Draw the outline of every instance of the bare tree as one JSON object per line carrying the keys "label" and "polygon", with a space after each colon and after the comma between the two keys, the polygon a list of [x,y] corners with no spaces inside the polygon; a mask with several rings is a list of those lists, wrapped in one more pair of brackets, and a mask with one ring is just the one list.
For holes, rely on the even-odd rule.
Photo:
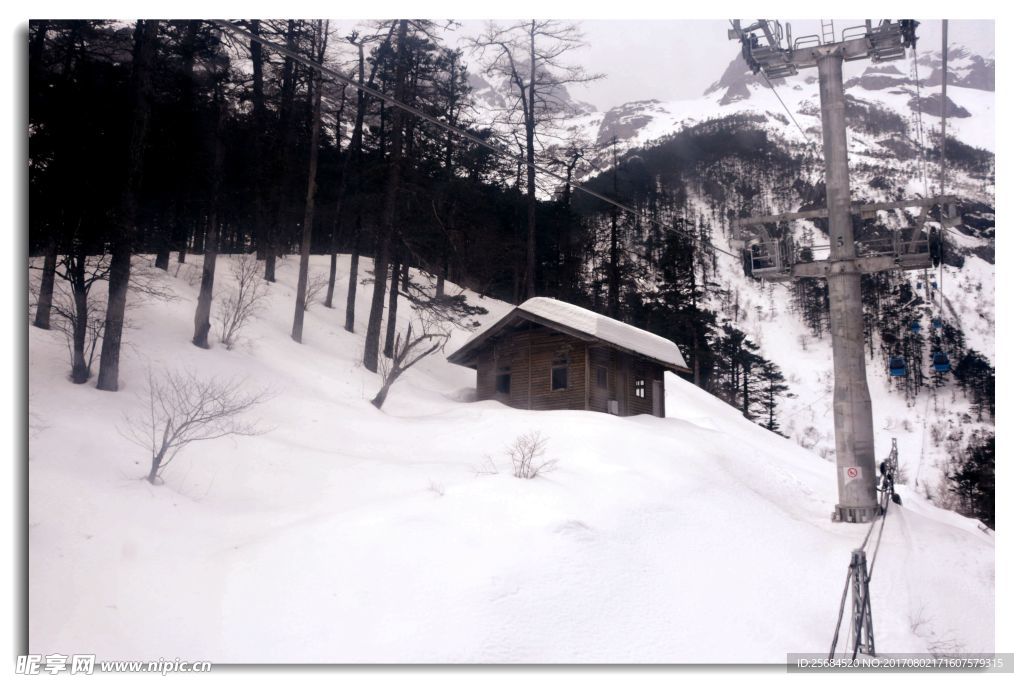
{"label": "bare tree", "polygon": [[[72,278],[70,284],[56,283],[51,295],[52,327],[65,337],[72,368],[72,382],[81,383],[90,377],[98,345],[102,340],[105,327],[105,302],[94,297],[88,297],[88,288],[83,293]],[[122,328],[131,328],[129,315],[139,304],[149,302],[169,302],[177,299],[172,290],[166,286],[161,276],[152,269],[138,266],[138,262],[145,261],[144,257],[134,256],[128,288],[131,297],[127,297],[122,315]],[[83,263],[83,270],[90,270],[96,278],[93,282],[103,279],[108,257],[88,257]],[[76,377],[85,378],[80,382],[76,381]]]}
{"label": "bare tree", "polygon": [[72,381],[77,383],[76,378],[80,377],[89,378],[91,374],[98,343],[102,338],[105,318],[105,305],[95,298],[79,297],[65,287],[58,287],[51,296],[52,326],[64,336],[67,344],[72,370]]}
{"label": "bare tree", "polygon": [[122,436],[148,450],[151,456],[150,470],[146,478],[152,484],[156,484],[160,474],[183,448],[193,442],[216,439],[231,435],[254,436],[268,432],[255,421],[242,419],[242,415],[270,396],[266,389],[254,392],[245,391],[242,379],[201,378],[189,371],[168,371],[156,378],[151,370],[148,374],[148,411],[140,416],[125,416],[125,427]]}
{"label": "bare tree", "polygon": [[450,337],[451,329],[432,322],[428,316],[420,315],[415,331],[411,320],[407,325],[406,334],[397,333],[394,354],[390,357],[381,354],[379,360],[379,370],[382,377],[382,386],[371,402],[378,409],[382,408],[390,389],[403,373],[418,362],[442,349]]}
{"label": "bare tree", "polygon": [[218,308],[215,317],[220,327],[220,341],[229,349],[233,348],[242,329],[262,307],[269,292],[267,284],[262,278],[260,265],[254,255],[239,255],[231,259],[231,270],[234,277],[233,288],[218,300]]}
{"label": "bare tree", "polygon": [[[87,324],[90,317],[89,310],[89,297],[95,283],[107,279],[111,260],[105,255],[93,257],[87,255],[88,249],[81,239],[75,239],[69,253],[58,260],[56,275],[69,283],[74,311],[73,317],[64,316],[66,320],[72,321],[73,327],[72,365],[71,378],[73,383],[84,384],[91,375],[91,363],[86,363],[85,354],[88,333]],[[66,312],[70,311],[72,307],[68,305]]]}
{"label": "bare tree", "polygon": [[499,76],[507,79],[513,96],[508,112],[512,122],[524,132],[527,182],[527,257],[525,278],[527,299],[536,295],[536,175],[534,167],[538,138],[558,119],[569,113],[567,85],[590,82],[603,76],[587,74],[581,66],[565,64],[564,54],[585,45],[579,25],[552,20],[523,20],[504,27],[490,21],[485,34],[472,41],[472,51],[486,58],[484,69],[489,76]]}

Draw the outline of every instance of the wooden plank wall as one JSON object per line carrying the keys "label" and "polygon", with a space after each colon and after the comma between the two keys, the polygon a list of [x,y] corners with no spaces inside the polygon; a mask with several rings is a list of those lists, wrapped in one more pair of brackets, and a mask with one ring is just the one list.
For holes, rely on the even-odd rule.
{"label": "wooden plank wall", "polygon": [[[617,373],[612,353],[608,347],[590,346],[590,369],[591,373],[590,388],[590,409],[599,412],[608,412],[607,407],[608,400],[616,396],[617,386]],[[599,366],[605,368],[607,372],[607,387],[603,389],[598,387],[597,376]]]}
{"label": "wooden plank wall", "polygon": [[[620,399],[620,415],[653,414],[653,380],[663,380],[664,371],[661,366],[606,347],[590,345],[579,339],[542,327],[532,327],[527,329],[511,330],[493,339],[477,356],[477,398],[498,400],[514,407],[526,409],[587,409],[607,413],[607,400]],[[568,357],[568,387],[563,390],[551,390],[551,364],[560,353]],[[503,366],[511,369],[510,394],[499,394],[496,390],[496,377]],[[646,397],[636,397],[634,380],[638,377],[646,378]],[[607,369],[608,387],[603,390],[597,386],[598,367]],[[589,349],[590,401],[586,400],[586,378],[588,345]]]}

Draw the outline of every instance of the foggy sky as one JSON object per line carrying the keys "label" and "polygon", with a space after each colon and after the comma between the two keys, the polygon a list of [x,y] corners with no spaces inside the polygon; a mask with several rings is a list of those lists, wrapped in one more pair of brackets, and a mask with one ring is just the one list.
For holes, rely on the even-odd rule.
{"label": "foggy sky", "polygon": [[[602,111],[629,101],[648,99],[667,101],[699,97],[709,85],[720,77],[728,64],[740,53],[740,43],[727,37],[728,20],[584,19],[579,22],[588,45],[568,54],[567,61],[584,66],[589,72],[606,74],[603,80],[569,88],[575,99],[593,104]],[[962,43],[986,57],[994,52],[995,23],[991,20],[966,21],[950,20],[949,44]],[[483,20],[459,20],[460,26],[443,34],[450,45],[466,48],[466,39],[482,34],[487,23]],[[941,41],[941,21],[924,21],[919,28],[919,51],[940,49]],[[819,33],[821,29],[819,20],[778,20],[791,21],[794,36]],[[862,22],[851,20],[835,21],[835,32],[838,38],[843,28]],[[357,22],[341,20],[336,23],[340,31],[349,30]],[[476,71],[474,60],[467,55],[471,71]]]}
{"label": "foggy sky", "polygon": [[[604,110],[630,100],[654,98],[661,100],[685,99],[700,96],[707,87],[721,76],[726,67],[740,52],[740,42],[727,38],[728,22],[724,20],[646,20],[642,21],[602,20],[580,22],[590,46],[575,53],[576,62],[594,71],[607,74],[606,79],[575,90],[574,97],[591,103]],[[986,56],[994,47],[994,21],[958,21],[950,20],[949,25],[949,43],[964,43],[974,51]],[[941,21],[927,21],[918,28],[918,51],[937,50],[941,47]],[[794,36],[820,33],[820,23],[815,21],[791,21]],[[834,29],[838,38],[841,29],[859,22],[836,20]]]}

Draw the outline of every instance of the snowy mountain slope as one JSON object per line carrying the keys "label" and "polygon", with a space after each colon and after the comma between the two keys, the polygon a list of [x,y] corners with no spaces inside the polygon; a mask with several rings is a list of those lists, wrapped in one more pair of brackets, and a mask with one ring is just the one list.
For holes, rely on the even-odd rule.
{"label": "snowy mountain slope", "polygon": [[[369,405],[379,381],[359,365],[369,286],[359,291],[356,335],[342,331],[343,310],[314,305],[307,317],[303,346],[289,339],[297,260],[282,262],[268,305],[234,351],[196,349],[190,340],[199,259],[193,258],[169,283],[179,300],[135,308],[117,394],[67,382],[66,351],[58,333],[29,328],[29,652],[96,652],[99,658],[184,658],[231,662],[784,662],[787,652],[827,651],[851,548],[858,546],[867,528],[828,522],[836,489],[834,465],[744,420],[736,411],[680,379],[667,382],[667,419],[513,410],[492,402],[471,402],[474,374],[435,355],[414,368],[396,385],[382,412]],[[969,520],[935,508],[904,487],[905,507],[891,511],[872,583],[876,641],[883,652],[924,652],[937,648],[979,653],[994,649],[994,539]],[[146,371],[151,365],[247,379],[251,386],[272,386],[277,395],[252,413],[272,431],[263,436],[192,444],[166,472],[165,486],[145,483],[146,455],[116,432],[123,415],[140,412]],[[517,435],[536,430],[548,438],[546,456],[558,460],[555,470],[531,481],[513,478],[504,450]],[[509,311],[505,303],[469,296],[489,311],[485,324]],[[312,257],[313,272],[326,271],[326,258]],[[346,258],[339,260],[339,281],[346,282]],[[469,335],[460,331],[450,350]]]}
{"label": "snowy mountain slope", "polygon": [[[601,149],[589,160],[593,163],[586,175],[609,168],[612,162],[612,151],[606,148],[614,134],[622,141],[622,149],[644,145],[699,122],[743,112],[770,115],[770,128],[794,142],[804,142],[804,138],[789,119],[779,97],[794,115],[800,127],[811,135],[812,141],[821,139],[813,130],[820,126],[817,109],[818,92],[817,75],[813,70],[803,70],[795,76],[772,83],[778,96],[767,85],[763,76],[752,74],[741,56],[737,56],[719,79],[712,83],[701,98],[668,102],[653,100],[625,103],[606,112],[596,112],[576,118],[567,125],[568,132],[578,134]],[[953,45],[950,50],[949,108],[948,133],[970,145],[994,152],[994,61],[974,54],[964,47]],[[875,66],[868,61],[847,62],[843,64],[847,95],[898,112],[910,121],[916,89],[910,77],[912,65],[909,57]],[[935,52],[922,52],[918,58],[924,128],[928,131],[938,129],[940,121],[940,58]],[[962,110],[960,117],[951,115]]]}
{"label": "snowy mountain slope", "polygon": [[[641,148],[655,150],[679,132],[737,115],[747,115],[749,126],[767,131],[770,138],[805,153],[809,147],[819,166],[802,171],[808,181],[822,179],[817,75],[810,69],[775,84],[775,92],[738,57],[700,98],[671,102],[652,100],[627,103],[606,112],[580,117],[573,128],[600,148],[584,169],[587,176],[612,167],[612,136],[618,136],[620,161]],[[712,303],[711,308],[746,332],[783,371],[793,396],[782,399],[783,432],[824,458],[834,457],[831,394],[832,359],[829,338],[815,339],[794,308],[791,285],[763,285],[745,276],[737,259],[721,258],[716,281],[731,292],[728,300]],[[853,200],[887,202],[897,197],[938,194],[938,165],[933,157],[927,164],[928,178],[921,178],[912,105],[917,93],[909,58],[881,64],[859,61],[844,64],[850,120],[848,140]],[[965,210],[982,211],[987,229],[950,230],[946,235],[965,262],[959,267],[906,274],[921,299],[932,281],[942,281],[942,291],[932,290],[935,299],[918,307],[926,322],[933,316],[947,318],[963,331],[966,344],[995,363],[994,177],[991,172],[970,172],[950,167],[945,190],[963,199]],[[887,358],[879,354],[869,359],[869,379],[874,405],[877,455],[884,458],[895,436],[916,489],[934,496],[944,490],[949,441],[971,418],[967,397],[954,386],[930,389],[908,403],[887,373]],[[949,136],[983,150],[995,151],[994,61],[955,44],[950,50],[949,111],[958,115],[947,120]],[[731,226],[722,219],[722,197],[704,197],[699,176],[682,178],[692,214],[712,224],[711,240],[717,248],[736,253],[737,242],[730,242]],[[918,56],[925,139],[938,135],[940,86],[936,74],[942,63],[937,52],[923,52]],[[763,192],[743,208],[758,214],[792,211],[805,206],[789,193],[777,196]],[[828,235],[808,221],[794,222],[794,234],[819,247],[828,245]],[[743,166],[724,159],[733,178],[745,179]],[[779,100],[786,103],[800,129],[789,117]],[[991,426],[990,420],[966,428]],[[762,179],[747,180],[759,188]]]}

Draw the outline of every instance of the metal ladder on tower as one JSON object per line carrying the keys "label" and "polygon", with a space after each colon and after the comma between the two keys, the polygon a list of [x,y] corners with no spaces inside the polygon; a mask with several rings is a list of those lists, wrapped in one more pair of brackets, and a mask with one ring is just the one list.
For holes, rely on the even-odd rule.
{"label": "metal ladder on tower", "polygon": [[823,44],[835,43],[834,24],[834,20],[821,20],[822,36],[822,40]]}

